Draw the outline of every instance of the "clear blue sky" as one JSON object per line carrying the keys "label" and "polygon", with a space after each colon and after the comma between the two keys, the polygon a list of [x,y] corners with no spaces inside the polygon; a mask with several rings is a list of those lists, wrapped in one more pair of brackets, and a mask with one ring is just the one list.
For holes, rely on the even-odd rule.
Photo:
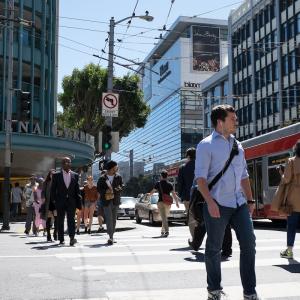
{"label": "clear blue sky", "polygon": [[[131,26],[127,29],[127,22],[122,22],[123,26],[117,25],[115,29],[115,39],[122,39],[123,43],[116,43],[115,52],[121,56],[135,60],[142,61],[154,46],[155,39],[161,32],[157,30],[166,24],[168,29],[175,20],[180,16],[191,16],[203,14],[199,17],[212,18],[227,19],[231,9],[237,8],[243,1],[231,0],[174,0],[171,11],[170,10],[172,0],[79,0],[60,0],[59,56],[58,73],[58,91],[61,92],[61,82],[63,77],[71,74],[75,67],[81,69],[90,62],[99,63],[99,59],[91,56],[95,54],[101,55],[101,51],[105,46],[105,41],[109,27],[109,18],[114,17],[116,21],[126,17],[131,16],[136,5],[135,15],[143,15],[147,9],[154,18],[153,22],[147,22],[137,18],[132,20]],[[126,74],[128,70],[115,66],[115,76]],[[94,20],[105,23],[97,23],[68,19],[69,18],[74,18]],[[107,66],[107,61],[101,60],[100,64],[105,67]],[[91,31],[85,30],[66,27],[77,27],[89,29]],[[144,28],[136,28],[133,26],[146,27]],[[135,34],[139,35],[134,37],[130,36]],[[107,53],[103,56],[107,58]],[[86,52],[86,54],[78,51]]]}

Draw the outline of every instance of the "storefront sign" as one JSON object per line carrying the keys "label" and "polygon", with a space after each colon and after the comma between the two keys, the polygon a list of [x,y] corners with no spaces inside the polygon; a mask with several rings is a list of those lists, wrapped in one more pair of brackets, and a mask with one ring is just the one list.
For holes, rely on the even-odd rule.
{"label": "storefront sign", "polygon": [[160,76],[160,80],[159,78],[158,83],[159,84],[171,74],[171,70],[169,70],[169,62],[166,63],[160,66],[159,72]]}

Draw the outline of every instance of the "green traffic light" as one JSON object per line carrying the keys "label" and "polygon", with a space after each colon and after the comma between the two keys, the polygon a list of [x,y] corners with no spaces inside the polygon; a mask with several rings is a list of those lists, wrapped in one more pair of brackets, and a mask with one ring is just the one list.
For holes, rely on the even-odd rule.
{"label": "green traffic light", "polygon": [[109,143],[104,143],[103,148],[105,150],[109,150],[111,148],[111,144]]}

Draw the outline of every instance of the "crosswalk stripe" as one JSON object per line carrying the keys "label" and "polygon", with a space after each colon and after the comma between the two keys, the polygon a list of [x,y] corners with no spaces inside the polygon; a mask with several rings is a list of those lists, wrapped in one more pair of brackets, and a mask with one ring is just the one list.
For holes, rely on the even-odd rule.
{"label": "crosswalk stripe", "polygon": [[[175,289],[153,290],[126,291],[110,292],[105,292],[109,300],[155,300],[159,299],[170,300],[185,300],[187,299],[192,300],[207,299],[207,292],[206,288],[191,288],[187,289]],[[300,297],[300,282],[288,282],[284,283],[280,282],[281,283],[261,284],[257,285],[257,291],[260,296],[263,300],[270,299],[268,300],[281,298],[284,299],[287,297]],[[241,300],[243,292],[241,286],[224,286],[224,292],[228,295],[230,300]]]}
{"label": "crosswalk stripe", "polygon": [[[105,264],[97,265],[91,265],[75,266],[71,268],[75,271],[82,271],[103,270],[108,273],[137,273],[141,272],[145,273],[160,272],[189,271],[190,270],[205,270],[205,263],[198,263],[184,262],[182,263],[165,263],[149,264],[127,265],[103,265]],[[299,265],[299,262],[295,260],[289,260],[281,258],[274,258],[270,259],[256,259],[256,267],[268,266],[281,265],[281,266],[288,265]],[[239,260],[229,260],[222,262],[222,269],[231,269],[239,267]]]}

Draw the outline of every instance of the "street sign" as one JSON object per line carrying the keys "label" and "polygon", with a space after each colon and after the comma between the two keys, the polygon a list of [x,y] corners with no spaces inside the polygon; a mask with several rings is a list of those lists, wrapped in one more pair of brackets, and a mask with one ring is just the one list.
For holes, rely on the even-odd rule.
{"label": "street sign", "polygon": [[119,94],[113,93],[103,93],[102,96],[102,116],[107,117],[118,117],[119,99]]}

